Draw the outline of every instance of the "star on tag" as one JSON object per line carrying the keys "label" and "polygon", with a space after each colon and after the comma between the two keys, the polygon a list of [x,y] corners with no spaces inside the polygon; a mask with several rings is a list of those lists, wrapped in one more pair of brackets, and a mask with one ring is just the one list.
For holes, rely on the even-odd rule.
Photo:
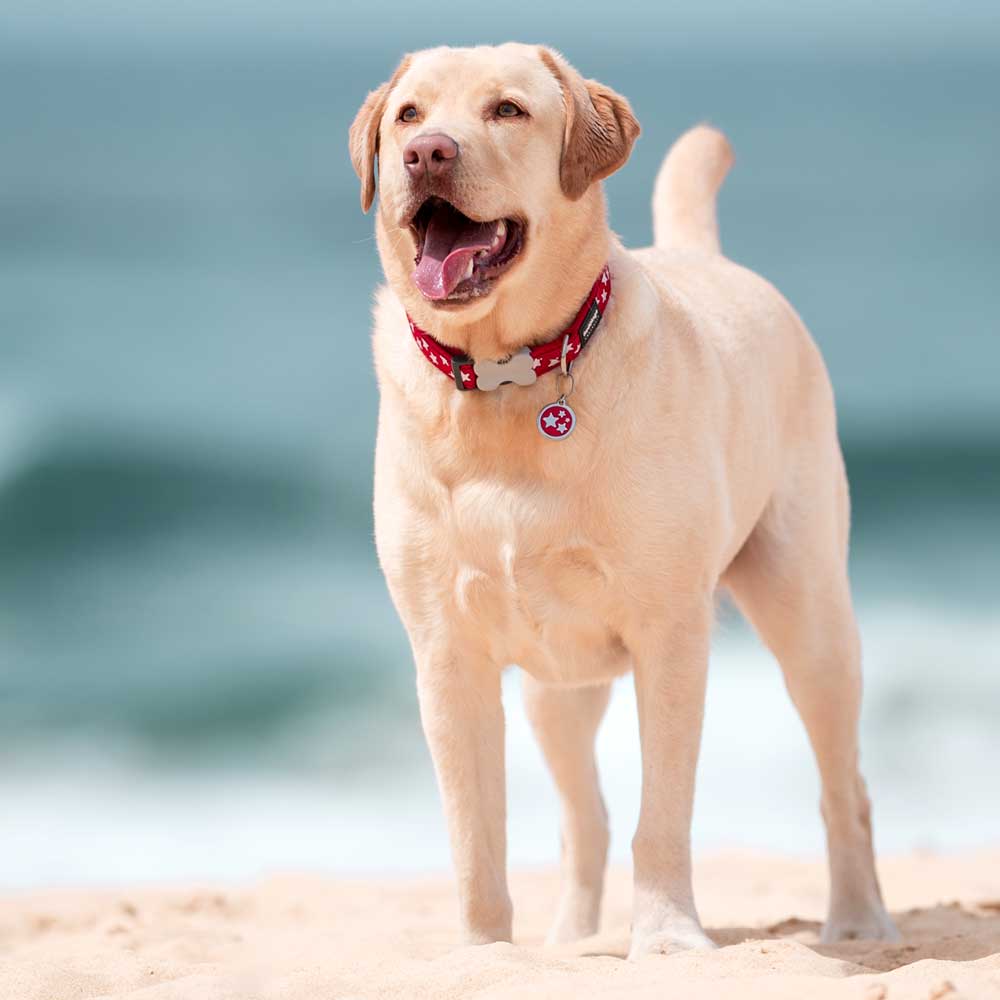
{"label": "star on tag", "polygon": [[576,416],[571,407],[562,399],[543,407],[539,412],[537,420],[537,427],[542,436],[552,440],[560,440],[569,436],[575,428]]}

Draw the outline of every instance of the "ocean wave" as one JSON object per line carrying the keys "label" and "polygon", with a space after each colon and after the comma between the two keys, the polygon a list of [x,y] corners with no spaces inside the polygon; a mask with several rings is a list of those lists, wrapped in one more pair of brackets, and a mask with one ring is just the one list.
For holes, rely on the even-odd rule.
{"label": "ocean wave", "polygon": [[[0,541],[7,556],[23,552],[51,554],[176,530],[178,526],[202,524],[226,536],[240,529],[252,535],[264,529],[292,532],[333,519],[342,525],[354,520],[366,528],[370,519],[370,484],[343,470],[306,468],[302,463],[277,465],[273,452],[255,453],[214,444],[134,438],[18,431],[16,422],[7,421],[0,446]],[[918,441],[848,439],[845,450],[851,489],[855,532],[863,533],[887,520],[898,523],[916,516],[926,519],[928,506],[934,508],[934,521],[946,520],[958,511],[981,510],[992,515],[1000,502],[1000,439],[971,436],[961,426],[949,437]]]}
{"label": "ocean wave", "polygon": [[49,435],[22,449],[10,446],[3,450],[5,473],[0,480],[0,544],[8,558],[76,558],[81,550],[133,544],[140,539],[195,527],[202,533],[226,539],[239,532],[257,538],[260,532],[293,534],[366,509],[363,490],[358,490],[349,477],[340,482],[309,475],[303,468],[275,466],[272,456],[200,447],[194,441],[182,447],[175,443]]}
{"label": "ocean wave", "polygon": [[[349,706],[378,715],[380,701],[395,707],[412,697],[408,646],[382,584],[371,541],[370,484],[355,477],[324,479],[302,464],[276,463],[267,455],[135,440],[28,434],[7,450],[6,473],[0,480],[0,745],[62,730],[117,732],[170,755],[191,746],[233,748],[270,745],[300,718]],[[855,580],[862,611],[879,605],[872,642],[907,650],[872,701],[896,725],[947,706],[971,718],[988,711],[995,677],[982,653],[998,646],[977,617],[995,611],[996,477],[985,471],[1000,453],[992,444],[955,446],[948,442],[924,447],[875,446],[848,450],[855,500]],[[958,682],[926,699],[941,662]],[[892,509],[881,499],[893,490],[900,500]],[[890,663],[888,647],[877,662]]]}

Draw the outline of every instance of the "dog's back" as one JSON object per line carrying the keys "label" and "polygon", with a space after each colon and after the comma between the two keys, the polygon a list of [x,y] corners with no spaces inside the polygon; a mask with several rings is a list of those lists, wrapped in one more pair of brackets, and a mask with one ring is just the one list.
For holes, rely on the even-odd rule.
{"label": "dog's back", "polygon": [[[652,202],[654,245],[631,252],[674,315],[675,327],[667,332],[674,343],[700,355],[704,365],[714,367],[717,359],[724,379],[741,383],[727,396],[738,408],[740,401],[750,404],[750,411],[738,422],[747,426],[767,416],[764,399],[778,406],[771,419],[784,426],[776,438],[782,456],[789,460],[800,444],[815,450],[818,441],[837,450],[832,391],[822,357],[802,320],[777,288],[760,275],[726,258],[721,251],[716,205],[718,193],[735,159],[727,136],[711,126],[699,125],[684,133],[669,150],[657,175]],[[683,324],[676,324],[678,307],[691,320],[687,338]],[[757,460],[765,459],[758,449]]]}

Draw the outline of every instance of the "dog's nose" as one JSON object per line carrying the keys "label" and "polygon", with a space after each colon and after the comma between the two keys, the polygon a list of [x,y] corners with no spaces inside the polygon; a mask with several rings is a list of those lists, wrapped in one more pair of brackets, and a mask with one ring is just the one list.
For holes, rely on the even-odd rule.
{"label": "dog's nose", "polygon": [[452,138],[444,134],[433,134],[415,137],[407,144],[403,152],[404,165],[411,176],[416,178],[428,174],[432,176],[440,176],[449,172],[459,154],[459,147]]}

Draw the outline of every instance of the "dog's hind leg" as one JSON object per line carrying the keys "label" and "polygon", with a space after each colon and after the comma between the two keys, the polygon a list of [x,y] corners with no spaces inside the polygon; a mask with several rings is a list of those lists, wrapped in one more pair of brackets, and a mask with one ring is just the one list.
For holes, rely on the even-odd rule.
{"label": "dog's hind leg", "polygon": [[606,860],[609,838],[607,814],[600,791],[594,749],[595,735],[608,703],[610,685],[567,688],[543,685],[524,672],[522,682],[525,708],[554,780],[561,801],[562,883],[556,918],[549,934],[548,943],[556,944],[592,935],[598,931]]}
{"label": "dog's hind leg", "polygon": [[831,450],[828,461],[817,462],[814,452],[774,497],[746,543],[723,578],[739,606],[780,663],[789,693],[804,723],[816,757],[822,785],[821,810],[826,825],[831,886],[828,918],[821,935],[824,944],[854,938],[898,939],[898,933],[884,907],[875,869],[868,796],[859,768],[858,729],[861,699],[860,643],[851,600],[847,571],[848,498],[842,462]]}

